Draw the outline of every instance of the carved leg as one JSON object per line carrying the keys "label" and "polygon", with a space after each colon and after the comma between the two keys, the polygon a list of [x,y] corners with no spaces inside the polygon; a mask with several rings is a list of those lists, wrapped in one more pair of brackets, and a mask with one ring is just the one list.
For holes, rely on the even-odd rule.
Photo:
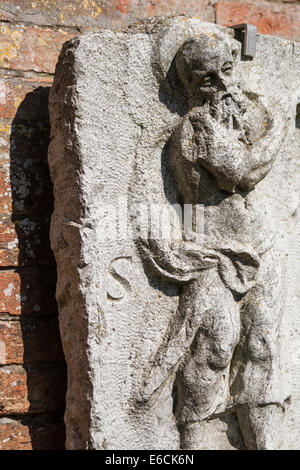
{"label": "carved leg", "polygon": [[283,415],[283,409],[279,406],[275,404],[270,404],[262,406],[250,405],[246,404],[244,405],[240,405],[237,410],[237,414],[245,445],[250,450],[278,450],[278,432],[281,428],[281,422]]}
{"label": "carved leg", "polygon": [[239,340],[240,329],[239,312],[239,306],[235,301],[231,292],[225,287],[218,274],[217,270],[210,270],[202,277],[197,294],[192,300],[190,297],[189,304],[193,301],[193,308],[203,311],[202,322],[198,324],[198,330],[182,365],[178,371],[175,384],[177,391],[177,403],[175,412],[181,434],[181,449],[201,449],[202,435],[202,421],[215,413],[225,409],[228,387],[228,377],[229,367],[234,348]]}
{"label": "carved leg", "polygon": [[281,297],[280,274],[277,269],[280,263],[275,261],[273,252],[268,252],[264,257],[259,271],[256,286],[249,293],[246,299],[246,307],[243,320],[243,329],[245,337],[244,348],[244,356],[246,360],[237,379],[236,389],[237,415],[246,446],[250,449],[278,449],[280,445],[280,437],[278,432],[271,434],[270,430],[279,429],[283,413],[284,394],[282,390],[280,377],[278,333],[282,310]]}
{"label": "carved leg", "polygon": [[[229,321],[230,325],[229,328],[224,324],[224,329],[222,325],[222,315],[220,314],[221,322],[218,327],[210,325],[213,318],[214,312],[216,312],[216,319],[212,321],[217,325],[219,314],[224,309],[226,311],[236,310],[237,307],[232,307],[232,302],[235,305],[232,294],[224,285],[219,276],[217,268],[212,268],[202,272],[196,280],[183,287],[180,297],[179,307],[174,318],[172,318],[164,339],[155,357],[150,369],[146,371],[141,394],[142,400],[152,402],[160,392],[160,388],[170,379],[170,376],[175,374],[176,370],[186,355],[189,356],[190,351],[195,343],[199,328],[202,324],[204,329],[211,331],[218,328],[221,336],[226,329],[231,329],[230,313],[225,313],[225,323]],[[236,327],[239,331],[239,320],[234,320],[238,323]],[[238,319],[238,315],[236,312],[233,317]],[[218,354],[216,345],[214,354]],[[232,335],[229,332],[229,342]],[[206,321],[207,326],[203,325]]]}

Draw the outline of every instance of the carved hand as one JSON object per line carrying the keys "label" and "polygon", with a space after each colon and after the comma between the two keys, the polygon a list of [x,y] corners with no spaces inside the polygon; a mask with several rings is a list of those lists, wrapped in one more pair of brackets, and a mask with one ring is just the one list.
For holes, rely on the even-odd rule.
{"label": "carved hand", "polygon": [[246,161],[246,147],[236,137],[232,130],[222,124],[215,119],[207,112],[198,111],[190,116],[190,121],[193,127],[195,134],[195,143],[197,147],[197,159],[208,171],[214,175],[220,188],[231,192],[235,192],[237,186],[245,170]]}
{"label": "carved hand", "polygon": [[198,110],[191,114],[189,118],[195,133],[194,141],[197,147],[197,156],[198,160],[208,171],[214,175],[220,188],[231,192],[235,192],[237,187],[247,190],[251,189],[267,175],[280,148],[286,129],[286,122],[278,117],[273,122],[266,135],[251,146],[246,144],[244,139],[238,137],[238,133],[214,119],[207,111]]}

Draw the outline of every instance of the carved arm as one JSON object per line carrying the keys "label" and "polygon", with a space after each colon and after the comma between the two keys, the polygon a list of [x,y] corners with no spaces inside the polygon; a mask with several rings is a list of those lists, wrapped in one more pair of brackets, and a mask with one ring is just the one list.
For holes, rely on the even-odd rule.
{"label": "carved arm", "polygon": [[272,126],[264,137],[250,145],[248,145],[238,139],[238,133],[232,129],[230,129],[217,121],[207,112],[196,111],[195,113],[189,115],[189,118],[184,120],[181,132],[181,146],[186,149],[186,139],[189,138],[191,144],[191,135],[193,135],[193,158],[197,161],[212,174],[214,175],[220,188],[231,192],[235,192],[237,187],[247,190],[253,189],[257,183],[267,175],[280,148],[284,135],[285,126],[284,121],[278,118],[272,122]]}

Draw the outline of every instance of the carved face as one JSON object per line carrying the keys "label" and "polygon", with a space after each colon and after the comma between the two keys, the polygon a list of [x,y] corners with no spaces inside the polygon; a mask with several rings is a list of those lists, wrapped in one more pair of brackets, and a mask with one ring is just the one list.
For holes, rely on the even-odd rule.
{"label": "carved face", "polygon": [[184,86],[186,93],[189,98],[205,97],[208,98],[221,92],[228,93],[235,84],[235,61],[238,51],[233,41],[229,42],[228,38],[224,36],[208,35],[203,34],[200,38],[187,41],[181,48],[177,54],[176,59],[176,66],[179,77]]}

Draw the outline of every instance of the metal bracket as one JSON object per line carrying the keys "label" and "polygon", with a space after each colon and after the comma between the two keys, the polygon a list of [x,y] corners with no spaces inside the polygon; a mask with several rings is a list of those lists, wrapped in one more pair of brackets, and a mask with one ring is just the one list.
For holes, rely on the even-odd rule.
{"label": "metal bracket", "polygon": [[243,54],[246,56],[254,58],[256,51],[256,38],[257,30],[256,26],[243,23],[245,24],[240,24],[232,26],[230,27],[233,29],[244,31],[244,35]]}

